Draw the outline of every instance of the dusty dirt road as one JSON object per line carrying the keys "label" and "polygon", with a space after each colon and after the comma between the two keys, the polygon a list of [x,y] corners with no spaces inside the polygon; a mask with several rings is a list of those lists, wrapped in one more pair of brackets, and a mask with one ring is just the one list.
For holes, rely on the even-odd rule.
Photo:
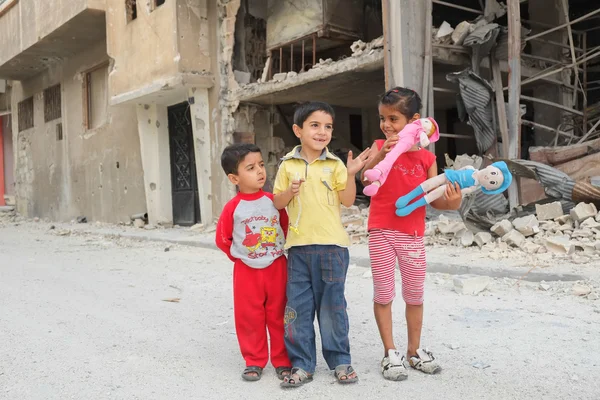
{"label": "dusty dirt road", "polygon": [[[354,399],[404,398],[443,399],[600,399],[600,302],[572,295],[572,283],[550,282],[543,291],[537,283],[495,278],[487,290],[476,296],[457,295],[453,290],[451,275],[429,274],[426,287],[426,309],[423,341],[445,367],[441,375],[427,376],[411,370],[407,382],[387,382],[380,376],[379,366],[382,350],[372,314],[370,270],[351,265],[347,288],[354,365],[360,375],[360,383],[346,387],[337,384],[321,358],[314,382],[293,391],[281,391],[272,367],[267,368],[261,382],[248,383],[241,380],[242,361],[234,333],[231,288],[231,263],[216,250],[118,239],[109,240],[95,235],[59,236],[46,227],[0,226],[0,399],[328,399],[332,397]],[[401,304],[395,308],[397,342],[406,343]],[[178,298],[179,302],[163,301]]]}

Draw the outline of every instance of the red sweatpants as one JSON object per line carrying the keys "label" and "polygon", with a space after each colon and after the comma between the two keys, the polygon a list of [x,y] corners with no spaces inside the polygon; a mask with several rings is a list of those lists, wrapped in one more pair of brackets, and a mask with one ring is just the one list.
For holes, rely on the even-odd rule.
{"label": "red sweatpants", "polygon": [[256,366],[264,368],[269,360],[269,351],[267,341],[267,330],[268,328],[271,347],[271,362],[274,367],[291,366],[284,343],[284,314],[286,302],[287,265],[286,257],[282,256],[277,259],[269,267],[262,269],[251,268],[239,260],[235,262],[233,283],[234,299],[234,310],[236,331],[242,355],[247,366]]}

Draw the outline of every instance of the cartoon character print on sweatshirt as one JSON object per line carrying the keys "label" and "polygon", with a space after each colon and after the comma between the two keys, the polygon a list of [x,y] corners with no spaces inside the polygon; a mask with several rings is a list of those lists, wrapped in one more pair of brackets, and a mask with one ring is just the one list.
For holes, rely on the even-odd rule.
{"label": "cartoon character print on sweatshirt", "polygon": [[[266,256],[271,251],[272,255],[275,256],[283,254],[284,238],[280,235],[278,227],[279,223],[279,215],[274,215],[270,218],[262,216],[249,218],[241,222],[245,225],[246,236],[241,244],[248,249],[248,257],[252,259],[260,258]],[[258,224],[253,225],[252,222],[267,222],[271,225],[257,226]],[[272,250],[278,247],[282,250]]]}

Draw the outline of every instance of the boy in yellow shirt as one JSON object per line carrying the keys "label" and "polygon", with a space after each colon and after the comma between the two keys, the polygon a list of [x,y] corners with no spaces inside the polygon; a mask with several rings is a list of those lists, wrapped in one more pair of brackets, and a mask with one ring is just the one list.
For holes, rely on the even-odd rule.
{"label": "boy in yellow shirt", "polygon": [[310,102],[299,106],[295,112],[293,129],[301,144],[284,157],[279,169],[274,186],[274,204],[277,209],[287,208],[290,224],[285,247],[288,251],[288,264],[287,303],[285,315],[285,343],[293,367],[291,375],[285,378],[282,387],[297,387],[311,381],[316,365],[316,350],[314,324],[315,312],[319,323],[324,358],[340,383],[352,383],[358,380],[357,374],[352,367],[348,334],[349,326],[344,291],[349,259],[349,239],[341,221],[341,204],[349,208],[354,202],[356,194],[355,176],[364,166],[367,160],[368,148],[355,159],[349,151],[347,165],[327,150],[327,145],[331,142],[335,115],[333,108],[328,103]]}

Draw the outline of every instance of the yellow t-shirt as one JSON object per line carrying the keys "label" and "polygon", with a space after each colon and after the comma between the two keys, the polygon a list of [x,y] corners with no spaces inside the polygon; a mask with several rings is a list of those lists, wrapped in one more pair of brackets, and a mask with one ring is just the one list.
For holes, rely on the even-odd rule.
{"label": "yellow t-shirt", "polygon": [[348,177],[346,167],[340,159],[325,149],[320,157],[310,164],[300,156],[301,146],[297,146],[284,157],[278,171],[274,186],[274,194],[280,193],[288,189],[292,181],[298,178],[305,180],[300,187],[300,194],[292,199],[286,208],[289,216],[290,226],[285,247],[286,249],[294,246],[313,245],[337,245],[343,247],[349,247],[349,238],[343,227],[341,220],[341,204],[338,192],[345,189]]}

